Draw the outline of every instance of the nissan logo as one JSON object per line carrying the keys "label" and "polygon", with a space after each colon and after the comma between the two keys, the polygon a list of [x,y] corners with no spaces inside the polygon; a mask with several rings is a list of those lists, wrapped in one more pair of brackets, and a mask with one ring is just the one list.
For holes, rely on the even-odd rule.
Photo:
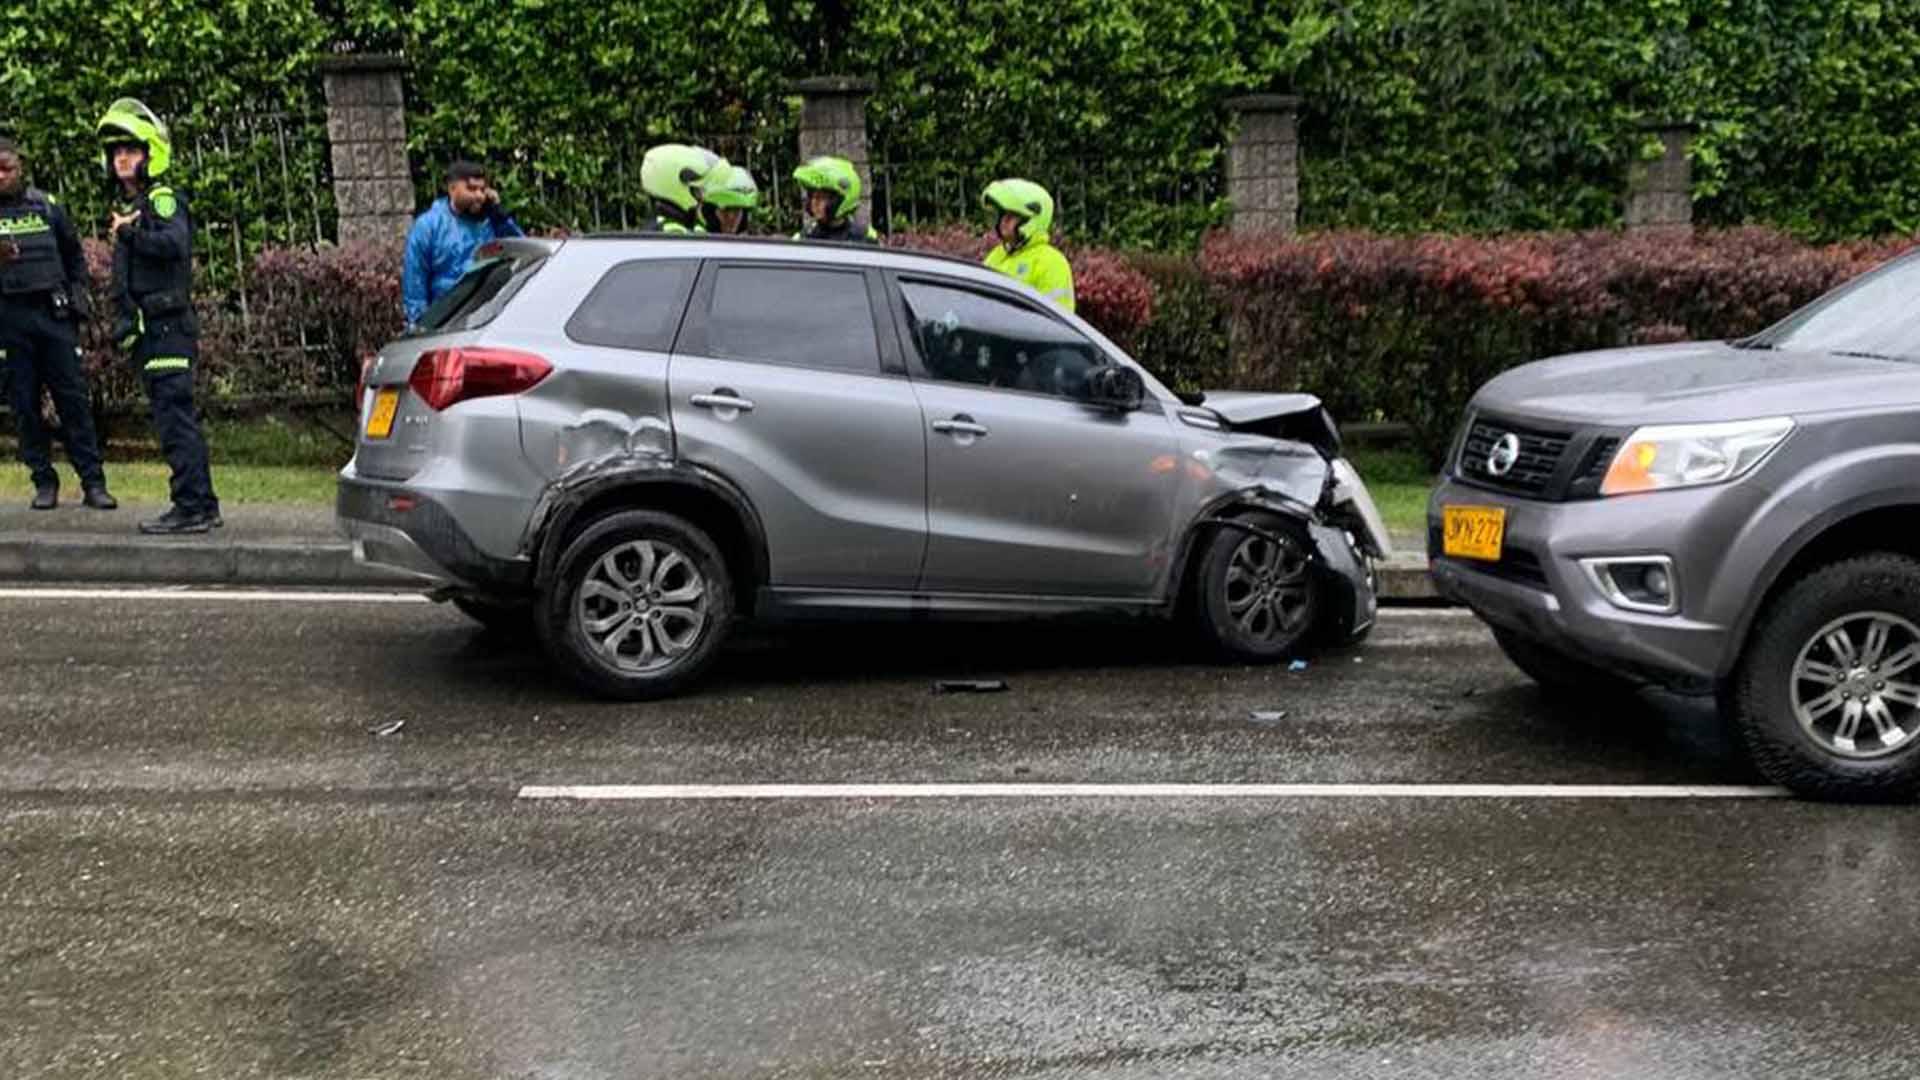
{"label": "nissan logo", "polygon": [[1505,477],[1518,462],[1521,449],[1520,439],[1515,433],[1506,433],[1496,441],[1487,458],[1486,467],[1489,475],[1496,477]]}

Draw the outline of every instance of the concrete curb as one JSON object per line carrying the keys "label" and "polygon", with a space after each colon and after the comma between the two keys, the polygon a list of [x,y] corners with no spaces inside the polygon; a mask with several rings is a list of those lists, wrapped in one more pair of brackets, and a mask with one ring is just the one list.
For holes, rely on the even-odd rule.
{"label": "concrete curb", "polygon": [[1384,603],[1424,602],[1441,600],[1429,573],[1427,560],[1423,557],[1402,558],[1391,559],[1377,566],[1376,573],[1380,600]]}
{"label": "concrete curb", "polygon": [[0,540],[0,580],[204,585],[405,587],[418,584],[419,579],[372,569],[355,563],[349,543],[275,542],[223,542],[202,537],[177,539],[61,537]]}
{"label": "concrete curb", "polygon": [[[348,542],[229,542],[205,537],[173,539],[129,537],[62,536],[0,540],[0,582],[87,582],[194,585],[404,588],[420,584],[418,578],[357,565]],[[1376,568],[1383,603],[1426,602],[1438,599],[1424,558],[1401,556]]]}

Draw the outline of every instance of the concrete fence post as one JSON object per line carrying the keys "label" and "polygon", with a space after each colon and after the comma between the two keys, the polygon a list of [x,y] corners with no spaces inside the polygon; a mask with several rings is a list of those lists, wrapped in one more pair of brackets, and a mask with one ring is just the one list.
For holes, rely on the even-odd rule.
{"label": "concrete fence post", "polygon": [[1303,100],[1293,95],[1259,94],[1230,98],[1224,103],[1234,116],[1234,134],[1228,149],[1227,194],[1232,206],[1231,230],[1238,233],[1273,232],[1290,235],[1297,231],[1299,206],[1299,162],[1298,113]]}
{"label": "concrete fence post", "polygon": [[1641,130],[1656,133],[1664,149],[1659,158],[1648,161],[1636,161],[1628,170],[1625,218],[1626,227],[1633,230],[1660,229],[1690,229],[1692,225],[1691,166],[1687,153],[1698,126],[1685,123],[1660,122],[1643,125]]}
{"label": "concrete fence post", "polygon": [[861,179],[863,207],[867,204],[873,190],[866,116],[866,103],[874,88],[871,81],[859,78],[831,76],[799,80],[791,84],[791,90],[803,96],[798,147],[801,160],[822,155],[838,156],[851,161]]}
{"label": "concrete fence post", "polygon": [[414,191],[408,157],[403,82],[405,63],[400,57],[381,55],[325,57],[320,63],[325,93],[335,199],[338,212],[340,243],[385,242],[405,236],[414,210]]}

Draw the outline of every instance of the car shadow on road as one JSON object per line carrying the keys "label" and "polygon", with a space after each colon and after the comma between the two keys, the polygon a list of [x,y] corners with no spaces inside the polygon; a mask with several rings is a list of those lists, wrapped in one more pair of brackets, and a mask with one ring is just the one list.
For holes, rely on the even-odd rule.
{"label": "car shadow on road", "polygon": [[[1024,729],[1041,709],[1056,730],[1071,728],[1087,739],[1157,731],[1217,734],[1236,747],[1359,745],[1381,738],[1397,752],[1467,756],[1495,772],[1531,775],[1544,759],[1556,774],[1654,775],[1667,782],[1758,783],[1746,754],[1707,701],[1648,691],[1627,698],[1576,700],[1549,697],[1488,650],[1452,647],[1429,659],[1440,666],[1407,662],[1408,651],[1362,647],[1309,654],[1309,670],[1290,674],[1285,663],[1258,667],[1220,663],[1174,625],[1040,622],[1013,625],[839,624],[743,628],[704,681],[672,701],[655,705],[595,701],[557,672],[529,637],[449,627],[445,650],[433,650],[436,684],[609,718],[617,727],[645,709],[656,723],[717,736],[848,733],[934,739],[956,722],[948,708],[924,712],[909,700],[930,695],[939,680],[1005,681],[1011,690],[1001,705],[960,713],[979,731]],[[1071,704],[1105,692],[1115,704],[1105,711]]]}
{"label": "car shadow on road", "polygon": [[[699,686],[689,689],[686,697],[736,690],[912,678],[985,680],[1039,672],[1209,665],[1212,659],[1179,629],[1156,623],[1082,623],[1069,621],[1008,624],[913,624],[831,623],[741,628]],[[579,693],[546,659],[531,636],[473,629],[450,657],[458,667],[445,673],[449,678],[524,683],[537,679],[563,693]]]}

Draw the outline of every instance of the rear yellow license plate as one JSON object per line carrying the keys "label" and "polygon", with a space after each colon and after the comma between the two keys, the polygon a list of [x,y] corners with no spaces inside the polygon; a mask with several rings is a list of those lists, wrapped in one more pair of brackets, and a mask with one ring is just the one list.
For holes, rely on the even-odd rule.
{"label": "rear yellow license plate", "polygon": [[383,439],[390,436],[398,405],[399,393],[397,389],[382,389],[377,392],[366,426],[366,434],[368,438]]}
{"label": "rear yellow license plate", "polygon": [[1447,556],[1494,562],[1501,560],[1503,546],[1505,509],[1497,508],[1448,506],[1443,508],[1443,553]]}

